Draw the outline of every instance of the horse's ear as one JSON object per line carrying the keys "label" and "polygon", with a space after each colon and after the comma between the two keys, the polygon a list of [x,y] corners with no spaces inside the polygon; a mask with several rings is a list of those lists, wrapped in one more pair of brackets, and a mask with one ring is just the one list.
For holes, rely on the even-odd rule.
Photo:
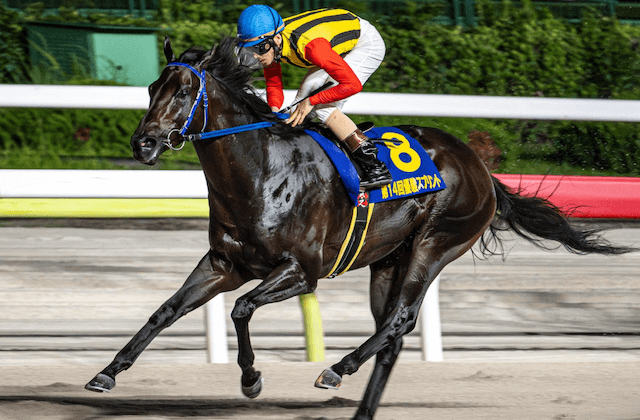
{"label": "horse's ear", "polygon": [[164,45],[164,53],[166,58],[169,63],[172,62],[176,61],[176,58],[174,54],[172,49],[170,40],[168,36],[165,36]]}

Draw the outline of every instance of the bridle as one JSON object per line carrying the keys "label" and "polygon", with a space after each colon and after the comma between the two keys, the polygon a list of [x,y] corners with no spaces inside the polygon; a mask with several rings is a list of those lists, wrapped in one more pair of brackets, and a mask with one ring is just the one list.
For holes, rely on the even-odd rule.
{"label": "bridle", "polygon": [[[169,62],[166,67],[177,66],[187,68],[198,77],[200,84],[197,95],[187,119],[180,129],[172,129],[168,135],[164,142],[172,151],[179,151],[184,147],[186,140],[190,142],[212,138],[220,137],[228,135],[272,126],[276,124],[275,122],[266,121],[228,128],[224,129],[205,132],[208,121],[208,98],[206,88],[206,70],[199,71],[191,65],[180,62]],[[199,134],[195,134],[185,135],[191,124],[200,102],[204,103],[204,121],[203,126]],[[170,137],[174,132],[178,133],[182,139],[180,146],[174,147],[171,143]]]}
{"label": "bridle", "polygon": [[[169,133],[165,142],[170,149],[176,151],[180,150],[184,147],[186,139],[185,138],[185,134],[192,123],[196,110],[202,100],[204,104],[204,121],[201,133],[206,129],[208,118],[208,98],[206,88],[206,70],[204,69],[200,72],[189,64],[178,62],[169,62],[166,67],[177,66],[187,68],[198,77],[200,84],[197,95],[187,119],[184,123],[181,129],[172,129]],[[173,147],[170,140],[171,136],[173,132],[177,132],[182,137],[182,141],[180,147]]]}

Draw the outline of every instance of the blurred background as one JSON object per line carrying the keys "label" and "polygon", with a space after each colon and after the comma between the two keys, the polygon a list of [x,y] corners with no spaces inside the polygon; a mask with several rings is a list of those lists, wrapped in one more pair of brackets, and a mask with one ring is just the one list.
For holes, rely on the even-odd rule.
{"label": "blurred background", "polygon": [[[446,0],[404,1],[266,0],[285,17],[314,7],[344,7],[373,22],[385,39],[388,55],[380,68],[365,85],[365,92],[382,92],[580,98],[640,99],[640,2],[631,0],[547,1]],[[235,35],[236,20],[248,2],[234,1],[125,0],[117,1],[83,0],[40,1],[4,0],[0,2],[0,84],[58,84],[146,86],[156,79],[165,63],[160,44],[168,34],[177,53],[195,45],[209,48],[224,35]],[[486,134],[500,149],[498,172],[528,174],[639,176],[640,134],[637,123],[620,123],[378,116],[357,115],[353,119],[375,121],[379,126],[409,123],[441,128],[466,141],[473,131]],[[144,112],[135,110],[11,109],[0,107],[0,168],[117,169],[148,169],[131,163],[128,140]],[[198,169],[197,159],[189,144],[184,152],[162,160],[161,169]],[[283,65],[285,89],[296,89],[305,70]],[[260,87],[260,74],[256,73],[256,87]]]}
{"label": "blurred background", "polygon": [[[285,17],[317,7],[345,7],[375,24],[387,43],[387,58],[365,86],[365,92],[639,100],[640,92],[640,1],[507,1],[483,0],[401,1],[266,0]],[[206,202],[200,216],[127,219],[86,214],[81,218],[20,217],[0,197],[0,364],[46,364],[61,360],[93,364],[107,363],[164,300],[174,292],[208,248]],[[639,360],[640,259],[633,254],[618,258],[572,256],[561,250],[549,254],[515,240],[506,259],[479,260],[469,253],[442,272],[441,299],[445,360],[565,360],[568,352],[577,360]],[[251,3],[237,1],[121,0],[70,0],[56,1],[0,0],[0,85],[96,85],[145,87],[156,79],[166,63],[161,49],[164,36],[170,36],[176,54],[192,46],[212,47],[222,36],[234,36],[238,14]],[[438,127],[464,140],[481,143],[490,159],[493,173],[640,177],[640,126],[627,122],[568,121],[354,115],[355,122],[374,121],[378,126],[408,124]],[[153,169],[133,161],[128,140],[144,114],[144,110],[13,108],[0,106],[0,169],[200,170],[198,160],[190,143],[182,152],[163,157]],[[366,339],[374,328],[368,308],[368,274],[366,268],[319,284],[318,293],[329,359],[340,357]],[[260,309],[251,324],[259,359],[297,361],[306,358],[300,304],[294,300]],[[155,341],[140,362],[167,360],[197,362],[206,360],[202,313],[184,318]],[[581,221],[592,226],[622,228],[606,237],[626,245],[638,245],[638,215],[633,219]],[[305,71],[283,65],[285,89],[296,89]],[[421,359],[418,330],[409,336],[403,358]],[[227,315],[235,298],[248,290],[248,285],[226,297]],[[43,201],[31,201],[32,210],[44,206]],[[256,87],[262,87],[261,75],[256,73]],[[228,336],[233,337],[232,325],[227,324]]]}

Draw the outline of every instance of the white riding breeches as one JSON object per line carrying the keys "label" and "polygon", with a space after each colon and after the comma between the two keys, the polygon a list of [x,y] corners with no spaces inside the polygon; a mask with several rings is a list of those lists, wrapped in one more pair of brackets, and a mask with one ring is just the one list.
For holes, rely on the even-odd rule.
{"label": "white riding breeches", "polygon": [[[361,30],[360,38],[354,48],[344,56],[344,60],[350,67],[363,85],[378,68],[384,59],[386,47],[381,36],[374,26],[364,19],[360,18]],[[313,67],[308,72],[302,82],[296,97],[296,101],[305,97],[311,92],[321,86],[328,81],[332,81],[336,85],[336,81],[332,78],[323,70],[317,67]],[[310,115],[319,119],[324,123],[331,113],[337,109],[342,109],[347,99],[325,104],[319,104],[315,106]]]}

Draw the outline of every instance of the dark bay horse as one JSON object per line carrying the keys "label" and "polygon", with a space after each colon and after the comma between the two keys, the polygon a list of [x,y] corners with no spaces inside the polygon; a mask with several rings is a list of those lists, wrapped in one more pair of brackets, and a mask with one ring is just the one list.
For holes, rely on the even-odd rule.
{"label": "dark bay horse", "polygon": [[[261,372],[255,370],[248,323],[258,307],[314,291],[318,280],[326,276],[334,264],[348,230],[353,204],[328,158],[318,144],[302,130],[277,121],[266,104],[250,87],[251,71],[240,65],[233,52],[234,40],[226,38],[209,52],[190,48],[176,60],[168,38],[163,49],[169,64],[149,88],[151,104],[130,142],[136,159],[152,166],[164,151],[177,148],[186,135],[242,126],[263,121],[275,123],[269,127],[193,142],[207,180],[210,211],[209,250],[181,288],[166,301],[106,368],[85,386],[94,391],[111,391],[117,374],[129,368],[158,333],[221,292],[233,290],[253,279],[263,280],[257,287],[237,300],[231,314],[238,337],[238,363],[242,371],[241,384],[245,396],[256,397],[262,388]],[[596,231],[575,229],[546,199],[524,197],[512,192],[492,176],[474,151],[454,136],[433,128],[406,126],[400,128],[423,144],[448,187],[442,191],[376,204],[362,250],[351,268],[371,267],[370,303],[376,325],[375,334],[341,361],[322,372],[315,386],[337,389],[343,375],[353,374],[375,354],[375,366],[355,419],[372,419],[403,342],[403,336],[415,327],[421,303],[430,284],[445,266],[465,253],[478,241],[483,252],[491,253],[488,242],[499,243],[498,230],[511,229],[528,240],[543,247],[542,238],[557,241],[571,252],[613,254],[631,251],[603,241]]]}

